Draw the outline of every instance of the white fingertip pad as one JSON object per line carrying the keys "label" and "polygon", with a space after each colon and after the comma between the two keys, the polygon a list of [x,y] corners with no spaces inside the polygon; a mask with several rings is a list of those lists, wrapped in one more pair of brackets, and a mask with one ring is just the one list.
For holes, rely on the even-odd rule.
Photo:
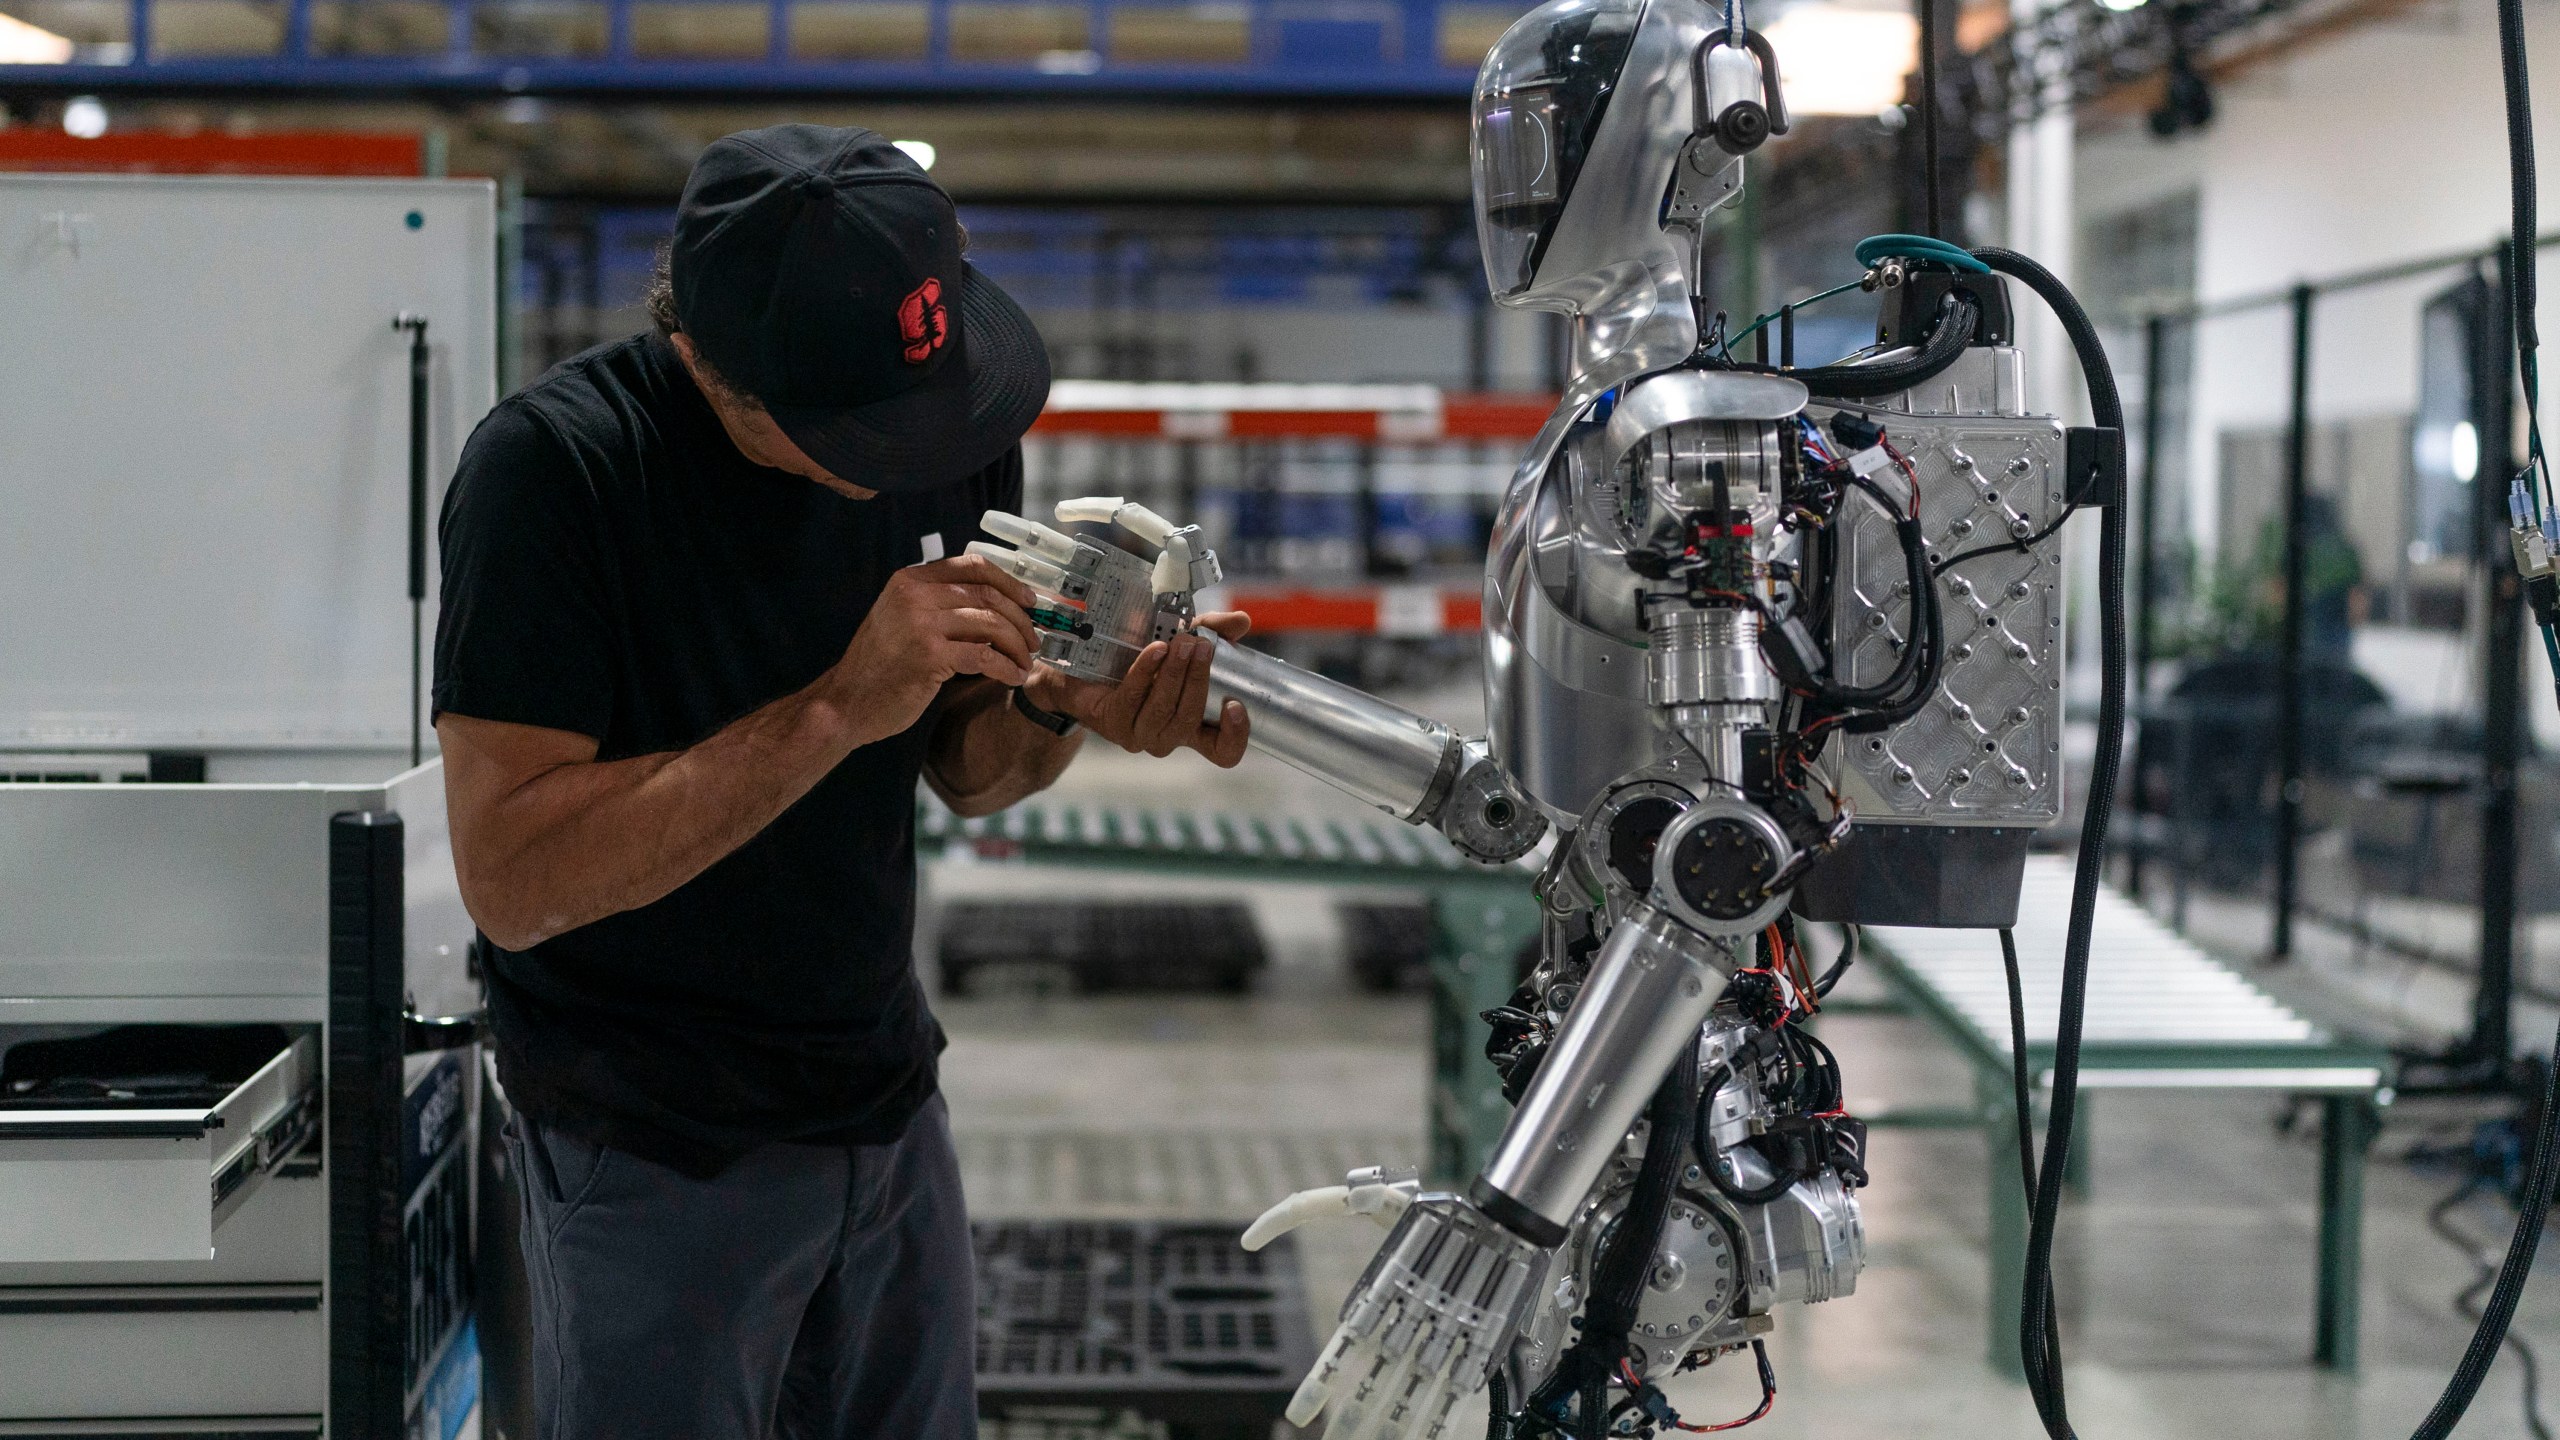
{"label": "white fingertip pad", "polygon": [[1172,522],[1141,505],[1134,503],[1126,503],[1118,507],[1112,518],[1120,525],[1144,541],[1159,547],[1164,546],[1177,528]]}
{"label": "white fingertip pad", "polygon": [[1060,501],[1055,508],[1056,519],[1061,523],[1109,523],[1124,504],[1122,497],[1087,497]]}
{"label": "white fingertip pad", "polygon": [[1007,512],[990,509],[981,516],[981,526],[989,533],[1007,542],[1054,562],[1063,563],[1074,559],[1078,544],[1071,538],[1033,520]]}
{"label": "white fingertip pad", "polygon": [[1284,1413],[1289,1423],[1295,1426],[1305,1427],[1321,1413],[1329,1396],[1329,1385],[1323,1374],[1323,1369],[1320,1365],[1306,1376],[1292,1396]]}
{"label": "white fingertip pad", "polygon": [[1178,559],[1173,551],[1167,550],[1157,556],[1150,573],[1150,586],[1152,593],[1159,595],[1181,592],[1188,589],[1190,568],[1187,561]]}

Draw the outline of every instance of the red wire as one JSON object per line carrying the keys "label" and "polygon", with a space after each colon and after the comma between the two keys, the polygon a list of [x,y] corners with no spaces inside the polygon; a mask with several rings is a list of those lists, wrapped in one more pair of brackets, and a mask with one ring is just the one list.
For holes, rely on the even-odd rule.
{"label": "red wire", "polygon": [[1741,1428],[1766,1417],[1774,1407],[1775,1389],[1765,1393],[1759,1406],[1749,1415],[1732,1421],[1708,1425],[1693,1425],[1683,1422],[1672,1422],[1681,1430],[1692,1433],[1713,1433]]}

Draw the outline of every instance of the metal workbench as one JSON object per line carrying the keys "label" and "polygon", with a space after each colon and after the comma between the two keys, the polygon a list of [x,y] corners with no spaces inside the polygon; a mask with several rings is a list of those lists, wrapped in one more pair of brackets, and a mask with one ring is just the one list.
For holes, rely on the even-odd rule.
{"label": "metal workbench", "polygon": [[[2336,1035],[2299,1015],[2108,887],[2096,904],[2081,1064],[2082,1120],[2066,1169],[2085,1174],[2089,1091],[2247,1090],[2318,1097],[2323,1120],[2314,1358],[2322,1366],[2351,1372],[2357,1367],[2364,1166],[2387,1092],[2388,1056],[2383,1047]],[[1871,928],[1865,932],[1869,954],[1900,995],[1973,1063],[1976,1115],[1986,1140],[1992,1281],[1988,1325],[1991,1362],[2011,1373],[2019,1372],[2019,1302],[2028,1218],[2014,1141],[2015,1109],[2007,986],[1998,937],[1986,931]],[[2028,860],[2016,924],[2031,1073],[2040,1089],[2049,1084],[2073,875],[2068,857],[2034,856]]]}

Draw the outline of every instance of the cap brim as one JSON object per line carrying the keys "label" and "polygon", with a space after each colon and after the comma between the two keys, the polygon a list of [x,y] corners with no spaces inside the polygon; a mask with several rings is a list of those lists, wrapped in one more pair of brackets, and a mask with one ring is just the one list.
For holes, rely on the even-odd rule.
{"label": "cap brim", "polygon": [[1045,344],[1029,317],[1002,289],[973,268],[965,265],[959,347],[926,381],[889,399],[849,408],[768,407],[777,425],[810,457],[840,479],[873,491],[896,493],[933,489],[967,477],[998,459],[1024,435],[1044,408],[1052,377]]}

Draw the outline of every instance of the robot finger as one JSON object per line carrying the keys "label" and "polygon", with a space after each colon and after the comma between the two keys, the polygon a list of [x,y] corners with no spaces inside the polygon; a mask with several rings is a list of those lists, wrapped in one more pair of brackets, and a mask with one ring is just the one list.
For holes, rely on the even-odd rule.
{"label": "robot finger", "polygon": [[1348,1356],[1358,1341],[1347,1322],[1338,1327],[1294,1393],[1284,1413],[1291,1424],[1304,1427],[1323,1411],[1331,1397],[1334,1379],[1341,1373]]}
{"label": "robot finger", "polygon": [[990,509],[981,516],[981,529],[1019,549],[1037,555],[1061,567],[1074,560],[1078,551],[1078,542],[1073,538],[1036,521],[1004,511]]}
{"label": "robot finger", "polygon": [[984,558],[1034,590],[1054,595],[1066,584],[1067,576],[1064,570],[1037,555],[1017,550],[1011,550],[987,541],[970,541],[966,548],[966,553]]}

